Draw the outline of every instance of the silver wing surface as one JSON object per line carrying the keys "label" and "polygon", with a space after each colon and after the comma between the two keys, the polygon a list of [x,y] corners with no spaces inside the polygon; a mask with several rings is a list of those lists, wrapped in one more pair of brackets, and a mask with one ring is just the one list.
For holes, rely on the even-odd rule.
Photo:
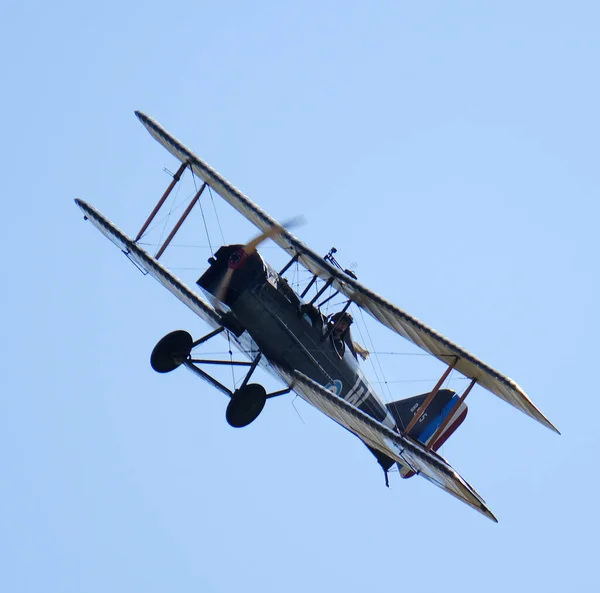
{"label": "silver wing surface", "polygon": [[116,226],[95,209],[82,200],[76,199],[76,203],[83,212],[86,218],[90,220],[95,227],[118,247],[137,265],[157,280],[182,302],[201,318],[214,328],[220,327],[220,317],[217,312],[186,285],[139,246]]}
{"label": "silver wing surface", "polygon": [[402,436],[374,419],[298,371],[292,371],[273,365],[282,377],[302,398],[354,434],[367,444],[407,467],[465,503],[492,520],[498,521],[487,507],[483,499],[452,467],[446,460],[433,451],[427,452],[422,444],[410,438]]}
{"label": "silver wing surface", "polygon": [[[455,369],[466,377],[474,379],[483,387],[555,432],[560,433],[549,420],[533,403],[518,384],[448,339],[333,266],[287,231],[283,230],[271,239],[292,256],[298,256],[298,261],[311,272],[323,279],[333,279],[333,287],[352,300],[384,325],[446,364],[455,363]],[[195,174],[204,181],[226,201],[263,232],[267,231],[278,225],[276,221],[151,118],[140,112],[135,113],[153,137],[181,162],[187,162]]]}

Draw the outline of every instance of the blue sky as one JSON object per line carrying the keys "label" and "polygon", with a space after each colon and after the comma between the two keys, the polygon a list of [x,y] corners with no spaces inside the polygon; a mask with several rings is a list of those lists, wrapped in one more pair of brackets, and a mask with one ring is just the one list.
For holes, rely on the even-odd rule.
{"label": "blue sky", "polygon": [[[599,154],[598,7],[595,2],[426,2],[180,3],[104,4],[16,2],[0,9],[2,72],[3,270],[0,417],[0,590],[15,592],[304,591],[337,590],[558,591],[597,584],[598,399],[597,395]],[[344,266],[354,262],[361,281],[516,380],[563,434],[558,437],[483,390],[471,393],[469,417],[441,452],[484,497],[501,522],[495,525],[424,481],[393,478],[387,491],[377,464],[356,439],[299,400],[272,400],[256,423],[240,431],[226,425],[224,397],[184,371],[158,377],[147,361],[154,342],[172,329],[185,328],[198,337],[206,327],[155,282],[144,277],[80,216],[72,198],[87,199],[130,234],[136,233],[177,164],[146,133],[132,113],[137,108],[149,113],[277,219],[303,214],[308,223],[295,234],[321,253],[335,245]],[[417,357],[380,357],[388,380],[436,379],[440,370]],[[205,264],[206,255],[174,247],[167,259],[191,283]],[[225,205],[215,203],[227,241],[245,241],[254,232]],[[371,325],[377,351],[410,352],[401,338]],[[389,383],[396,397],[423,392],[427,383]],[[199,217],[184,232],[205,240]],[[265,245],[264,256],[278,263],[277,249]]]}

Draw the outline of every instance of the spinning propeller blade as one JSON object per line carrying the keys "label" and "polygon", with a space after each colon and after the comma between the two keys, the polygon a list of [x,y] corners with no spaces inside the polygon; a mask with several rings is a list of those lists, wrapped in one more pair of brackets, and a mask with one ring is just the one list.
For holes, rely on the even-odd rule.
{"label": "spinning propeller blade", "polygon": [[242,249],[248,256],[254,253],[259,245],[266,240],[271,238],[283,231],[304,224],[304,218],[301,216],[297,216],[280,225],[278,223],[268,230],[260,234],[245,245]]}
{"label": "spinning propeller blade", "polygon": [[242,258],[234,266],[230,261],[228,268],[214,294],[216,298],[223,302],[228,290],[235,269],[243,264],[243,259],[255,253],[259,245],[268,239],[272,238],[283,231],[303,224],[305,219],[301,216],[297,216],[280,225],[278,224],[260,234],[239,249],[238,253],[241,252]]}
{"label": "spinning propeller blade", "polygon": [[219,301],[224,302],[225,297],[231,281],[233,275],[234,269],[230,267],[228,267],[219,285],[215,291],[215,296]]}

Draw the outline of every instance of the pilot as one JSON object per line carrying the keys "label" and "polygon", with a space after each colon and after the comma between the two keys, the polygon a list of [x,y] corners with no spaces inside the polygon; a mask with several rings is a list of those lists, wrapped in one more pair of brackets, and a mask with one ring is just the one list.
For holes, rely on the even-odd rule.
{"label": "pilot", "polygon": [[342,358],[344,354],[346,343],[352,349],[352,343],[349,332],[350,326],[353,322],[352,316],[346,312],[338,312],[331,316],[328,329],[331,333],[331,338],[335,349],[338,355]]}
{"label": "pilot", "polygon": [[339,312],[331,316],[328,327],[331,332],[331,340],[338,355],[343,358],[346,344],[355,358],[359,356],[364,360],[368,360],[370,352],[352,339],[350,331],[350,326],[353,322],[352,316],[346,312]]}

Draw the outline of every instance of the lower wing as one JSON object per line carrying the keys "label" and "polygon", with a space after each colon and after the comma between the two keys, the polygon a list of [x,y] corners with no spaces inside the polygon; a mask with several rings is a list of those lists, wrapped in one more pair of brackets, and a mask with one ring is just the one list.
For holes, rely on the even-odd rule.
{"label": "lower wing", "polygon": [[98,211],[80,199],[75,199],[76,203],[84,213],[85,217],[101,232],[126,254],[128,258],[158,281],[174,295],[211,326],[215,328],[221,325],[219,314],[207,303],[178,278],[140,247],[136,243]]}
{"label": "lower wing", "polygon": [[427,451],[422,444],[408,437],[404,437],[374,419],[298,371],[275,367],[283,379],[291,385],[293,390],[308,402],[335,421],[357,436],[369,446],[374,448],[400,463],[411,468],[415,472],[454,496],[495,522],[498,521],[487,507],[483,499],[452,467],[443,457],[433,451]]}

